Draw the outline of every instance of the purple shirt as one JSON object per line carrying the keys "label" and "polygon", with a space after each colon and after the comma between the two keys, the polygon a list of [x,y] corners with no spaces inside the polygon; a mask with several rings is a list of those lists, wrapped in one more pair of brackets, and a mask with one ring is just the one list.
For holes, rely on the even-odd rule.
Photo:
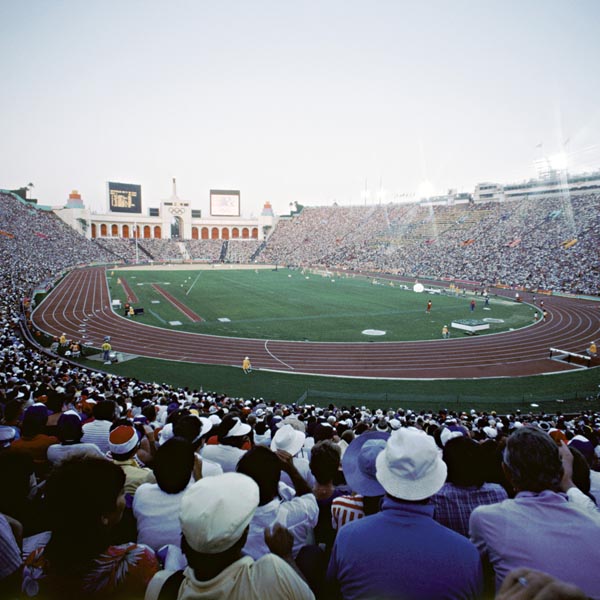
{"label": "purple shirt", "polygon": [[499,588],[506,575],[515,568],[524,567],[540,570],[569,583],[577,584],[590,598],[600,598],[600,513],[587,512],[567,500],[565,495],[546,490],[538,494],[531,492],[521,492],[513,499],[506,500],[500,503],[476,508],[470,517],[470,536],[484,558],[488,558],[496,573],[496,587]]}
{"label": "purple shirt", "polygon": [[480,559],[476,549],[466,538],[434,521],[432,505],[402,502],[385,496],[381,512],[347,524],[338,531],[327,572],[327,579],[339,585],[344,600],[369,599],[377,598],[411,600],[475,599],[481,596],[483,579]]}

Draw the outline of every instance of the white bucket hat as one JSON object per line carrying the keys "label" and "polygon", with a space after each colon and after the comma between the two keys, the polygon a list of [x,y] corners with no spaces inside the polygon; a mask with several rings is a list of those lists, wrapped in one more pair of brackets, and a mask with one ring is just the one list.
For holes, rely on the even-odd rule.
{"label": "white bucket hat", "polygon": [[406,500],[416,501],[428,498],[437,492],[442,486],[446,480],[447,468],[441,457],[433,438],[423,432],[406,429],[402,429],[392,432],[384,450],[378,456],[376,462],[376,477],[387,493],[394,497]]}
{"label": "white bucket hat", "polygon": [[249,476],[238,473],[226,473],[221,475],[201,479],[188,488],[182,498],[180,514],[181,529],[190,547],[200,553],[214,554],[223,552],[231,547],[240,539],[251,520],[259,503],[259,487]]}
{"label": "white bucket hat", "polygon": [[304,445],[305,438],[305,434],[295,429],[289,423],[281,427],[276,433],[271,442],[271,451],[284,450],[293,456],[297,454]]}

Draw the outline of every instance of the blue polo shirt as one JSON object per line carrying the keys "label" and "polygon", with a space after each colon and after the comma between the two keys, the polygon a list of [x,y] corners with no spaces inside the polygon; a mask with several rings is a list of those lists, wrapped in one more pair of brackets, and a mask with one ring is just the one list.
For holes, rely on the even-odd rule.
{"label": "blue polo shirt", "polygon": [[327,574],[328,580],[338,582],[344,600],[375,598],[411,600],[415,599],[430,600],[479,598],[483,590],[483,579],[481,563],[478,551],[468,539],[434,521],[432,505],[404,502],[385,496],[380,513],[349,523],[339,530],[332,553]]}

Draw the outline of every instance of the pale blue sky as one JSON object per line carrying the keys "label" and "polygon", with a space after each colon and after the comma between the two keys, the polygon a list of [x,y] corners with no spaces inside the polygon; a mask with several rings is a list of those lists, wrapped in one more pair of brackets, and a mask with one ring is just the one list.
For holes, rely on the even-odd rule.
{"label": "pale blue sky", "polygon": [[106,209],[106,180],[142,184],[144,212],[171,194],[171,177],[177,176],[178,194],[208,215],[209,188],[240,189],[244,215],[257,214],[267,199],[283,214],[293,200],[305,204],[360,204],[366,180],[374,201],[382,185],[388,202],[397,194],[415,192],[422,181],[429,180],[439,194],[452,187],[471,192],[478,181],[520,181],[534,175],[533,160],[542,154],[557,154],[565,140],[573,172],[600,168],[600,36],[600,2],[593,0],[555,1],[468,0],[374,1],[232,1],[0,0],[0,188],[35,183],[34,195],[44,204],[63,204],[72,188],[80,190],[87,205],[100,212]]}

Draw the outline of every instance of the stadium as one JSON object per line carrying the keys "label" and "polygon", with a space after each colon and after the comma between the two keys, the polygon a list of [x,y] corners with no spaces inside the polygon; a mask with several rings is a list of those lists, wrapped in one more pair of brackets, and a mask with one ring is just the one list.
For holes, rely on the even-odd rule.
{"label": "stadium", "polygon": [[[193,216],[189,203],[178,198],[174,181],[172,196],[144,216],[140,202],[125,213],[120,209],[92,215],[79,194],[73,191],[63,208],[44,209],[13,192],[3,192],[3,238],[6,256],[24,256],[14,263],[22,273],[28,244],[42,245],[44,256],[54,257],[67,242],[78,265],[62,257],[57,265],[49,264],[40,275],[22,275],[29,284],[20,301],[28,299],[24,315],[29,339],[44,338],[46,346],[62,335],[83,345],[84,365],[92,365],[106,335],[112,339],[112,364],[95,366],[133,378],[140,372],[152,372],[152,381],[183,387],[203,387],[233,396],[252,396],[291,403],[349,401],[386,409],[386,402],[454,404],[461,408],[513,406],[561,401],[583,407],[598,385],[597,357],[585,353],[599,330],[597,241],[600,176],[572,177],[567,187],[556,172],[535,187],[530,183],[508,187],[513,195],[507,199],[499,185],[493,198],[482,197],[482,184],[470,194],[431,198],[418,203],[347,207],[305,207],[287,217],[276,217],[267,203],[258,222],[240,218],[240,192],[226,192],[234,198],[233,215],[224,215],[222,192],[211,191],[211,218]],[[481,390],[490,381],[494,396],[469,392],[469,386],[442,395],[439,388],[474,382]],[[242,357],[250,355],[254,369],[252,385],[239,375]],[[434,309],[419,320],[427,301],[433,300]],[[525,382],[520,393],[498,391]],[[221,367],[216,380],[208,374],[211,364]],[[440,339],[443,326],[450,326],[450,340]],[[135,310],[131,317],[119,309],[125,305]],[[475,328],[459,324],[470,317]],[[195,365],[201,370],[186,380]],[[537,392],[528,396],[529,381]],[[27,241],[18,234],[30,230]],[[410,392],[398,391],[408,383]],[[64,358],[66,347],[57,350]]]}
{"label": "stadium", "polygon": [[3,2],[0,177],[0,599],[79,600],[360,600],[523,600],[600,598],[600,271],[600,80],[589,71],[597,47],[600,4],[592,2],[308,2]]}

